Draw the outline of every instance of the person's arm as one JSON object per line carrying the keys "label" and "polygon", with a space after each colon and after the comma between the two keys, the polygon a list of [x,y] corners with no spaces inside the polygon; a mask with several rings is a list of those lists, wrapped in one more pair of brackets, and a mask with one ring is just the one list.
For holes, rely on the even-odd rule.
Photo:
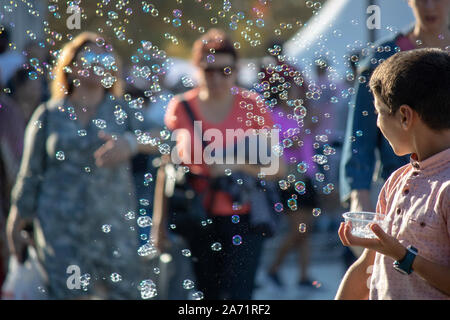
{"label": "person's arm", "polygon": [[[348,200],[353,190],[370,190],[375,166],[375,150],[377,149],[378,131],[376,124],[376,116],[374,112],[373,97],[367,85],[371,72],[367,69],[360,74],[368,80],[364,83],[357,83],[356,93],[355,97],[352,101],[353,105],[349,108],[346,131],[342,153],[340,172],[340,193],[341,201],[344,202]],[[364,195],[358,194],[351,199],[351,207],[363,207],[370,208],[371,206]]]}
{"label": "person's arm", "polygon": [[11,205],[7,223],[7,231],[8,247],[12,254],[17,256],[19,262],[23,262],[23,254],[24,248],[30,243],[24,237],[23,228],[31,223],[36,214],[40,185],[44,175],[46,157],[47,157],[45,148],[46,136],[48,115],[44,105],[40,105],[33,114],[26,128],[24,142],[24,148],[19,172],[14,186],[11,193]]}
{"label": "person's arm", "polygon": [[165,183],[166,179],[165,164],[168,160],[167,158],[163,158],[163,163],[158,169],[156,179],[154,197],[153,214],[152,219],[151,238],[156,248],[162,253],[168,246],[167,215],[167,198],[165,195]]}
{"label": "person's arm", "polygon": [[[407,250],[397,239],[385,233],[379,225],[373,223],[370,227],[377,237],[376,239],[357,238],[351,234],[351,223],[342,223],[339,231],[339,235],[344,245],[351,246],[359,246],[376,251],[384,255],[388,256],[397,261],[402,260],[406,254]],[[420,251],[414,260],[412,267],[414,271],[431,285],[448,296],[450,296],[450,267],[442,265],[432,262],[421,256],[420,257]]]}
{"label": "person's arm", "polygon": [[366,189],[363,189],[359,190],[352,190],[351,194],[350,195],[350,211],[354,212],[361,211],[367,211],[372,212],[374,209],[371,200],[370,195],[370,191]]}
{"label": "person's arm", "polygon": [[33,222],[30,218],[23,218],[19,216],[18,209],[16,205],[12,205],[9,212],[6,228],[6,235],[10,254],[16,256],[17,260],[21,263],[25,262],[25,258],[24,253],[27,247],[33,243],[29,236],[24,230],[28,226]]}
{"label": "person's arm", "polygon": [[368,283],[371,276],[369,267],[373,265],[375,256],[375,252],[371,250],[366,249],[356,262],[352,264],[345,274],[341,282],[335,297],[336,300],[367,300],[369,297],[369,287]]}

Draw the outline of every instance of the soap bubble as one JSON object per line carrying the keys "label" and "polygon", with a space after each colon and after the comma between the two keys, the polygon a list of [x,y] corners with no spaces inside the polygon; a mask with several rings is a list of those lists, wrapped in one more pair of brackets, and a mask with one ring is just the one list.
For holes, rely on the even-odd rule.
{"label": "soap bubble", "polygon": [[96,127],[98,127],[100,129],[105,129],[107,126],[106,121],[102,119],[93,119],[92,121]]}
{"label": "soap bubble", "polygon": [[121,275],[117,273],[112,273],[110,276],[112,282],[120,282],[122,279]]}
{"label": "soap bubble", "polygon": [[287,202],[288,206],[292,211],[296,211],[298,207],[297,206],[297,200],[293,198],[289,198]]}
{"label": "soap bubble", "polygon": [[306,116],[307,112],[306,108],[303,106],[298,106],[294,108],[293,113],[294,111],[294,116],[298,117],[298,118],[302,119]]}
{"label": "soap bubble", "polygon": [[125,214],[125,218],[128,220],[136,219],[135,218],[135,212],[133,211],[129,211]]}
{"label": "soap bubble", "polygon": [[233,215],[231,219],[232,221],[232,223],[236,224],[240,222],[240,218],[239,215]]}
{"label": "soap bubble", "polygon": [[36,72],[32,71],[31,70],[28,74],[28,76],[30,80],[34,80],[38,79],[38,76]]}
{"label": "soap bubble", "polygon": [[102,227],[102,231],[105,233],[109,233],[111,230],[111,225],[107,224],[104,224]]}
{"label": "soap bubble", "polygon": [[300,223],[299,226],[299,232],[303,233],[306,232],[306,224],[304,223]]}
{"label": "soap bubble", "polygon": [[214,63],[215,61],[215,56],[212,54],[208,54],[210,55],[207,55],[206,59],[208,63]]}
{"label": "soap bubble", "polygon": [[157,251],[155,247],[149,243],[147,243],[139,247],[138,251],[137,251],[139,256],[155,256],[157,253]]}
{"label": "soap bubble", "polygon": [[325,175],[322,173],[317,173],[316,172],[315,177],[318,182],[323,182],[325,178]]}
{"label": "soap bubble", "polygon": [[87,291],[88,287],[90,283],[91,277],[89,273],[87,273],[80,276],[80,283],[83,291]]}
{"label": "soap bubble", "polygon": [[328,183],[327,185],[322,188],[324,194],[330,194],[334,189],[334,184],[332,183]]}
{"label": "soap bubble", "polygon": [[173,12],[172,11],[174,17],[176,18],[180,18],[182,15],[182,11],[178,9],[174,9]]}
{"label": "soap bubble", "polygon": [[151,173],[148,173],[144,174],[144,186],[149,186],[152,181],[153,181],[153,177]]}
{"label": "soap bubble", "polygon": [[278,183],[281,190],[287,190],[289,187],[289,183],[285,180],[280,180]]}
{"label": "soap bubble", "polygon": [[184,289],[189,290],[194,288],[194,283],[193,281],[189,279],[186,279],[184,280],[182,285]]}
{"label": "soap bubble", "polygon": [[188,257],[192,256],[191,255],[191,251],[188,249],[183,249],[181,252],[183,256]]}
{"label": "soap bubble", "polygon": [[196,86],[195,85],[195,84],[193,80],[189,77],[187,76],[183,76],[181,79],[183,86],[188,88]]}
{"label": "soap bubble", "polygon": [[231,67],[228,66],[224,68],[223,71],[225,75],[231,75],[232,71]]}
{"label": "soap bubble", "polygon": [[241,245],[242,243],[242,237],[239,235],[235,235],[234,237],[233,235],[232,241],[233,245]]}
{"label": "soap bubble", "polygon": [[181,19],[177,18],[176,18],[172,20],[172,25],[177,28],[181,26],[182,22],[181,24]]}
{"label": "soap bubble", "polygon": [[278,211],[278,213],[283,211],[284,209],[283,204],[279,202],[278,202],[274,204],[274,208],[277,213]]}
{"label": "soap bubble", "polygon": [[201,300],[205,297],[204,296],[203,292],[199,291],[195,291],[197,292],[192,293],[192,298],[195,300]]}
{"label": "soap bubble", "polygon": [[265,23],[263,19],[256,19],[256,23],[255,23],[258,28],[260,28],[264,27]]}
{"label": "soap bubble", "polygon": [[297,171],[300,173],[304,173],[306,172],[308,168],[308,164],[302,161],[303,162],[300,162],[297,166]]}
{"label": "soap bubble", "polygon": [[148,279],[140,282],[138,289],[140,291],[142,300],[143,299],[149,299],[154,297],[157,296],[157,292],[156,285],[152,280]]}
{"label": "soap bubble", "polygon": [[298,192],[300,194],[304,194],[306,191],[306,186],[304,182],[303,181],[299,181],[295,183],[294,187],[297,193]]}
{"label": "soap bubble", "polygon": [[321,209],[319,208],[313,208],[312,212],[313,216],[317,217],[318,216],[321,214]]}
{"label": "soap bubble", "polygon": [[163,154],[170,154],[170,146],[167,144],[165,143],[158,146],[158,148],[160,153]]}
{"label": "soap bubble", "polygon": [[60,151],[56,152],[56,159],[60,161],[66,160],[65,159],[65,155],[63,151]]}
{"label": "soap bubble", "polygon": [[211,245],[211,249],[214,251],[219,251],[223,248],[222,247],[221,243],[217,242],[216,242]]}
{"label": "soap bubble", "polygon": [[150,217],[146,216],[142,216],[137,219],[137,223],[139,226],[139,227],[143,228],[147,227],[152,226],[152,221]]}

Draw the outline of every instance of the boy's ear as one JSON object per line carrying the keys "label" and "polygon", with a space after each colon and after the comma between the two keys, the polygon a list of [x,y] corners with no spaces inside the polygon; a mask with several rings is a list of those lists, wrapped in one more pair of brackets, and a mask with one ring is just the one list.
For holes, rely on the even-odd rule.
{"label": "boy's ear", "polygon": [[409,129],[412,124],[415,111],[408,105],[404,104],[405,105],[401,105],[398,111],[399,111],[400,120],[402,128],[407,129]]}

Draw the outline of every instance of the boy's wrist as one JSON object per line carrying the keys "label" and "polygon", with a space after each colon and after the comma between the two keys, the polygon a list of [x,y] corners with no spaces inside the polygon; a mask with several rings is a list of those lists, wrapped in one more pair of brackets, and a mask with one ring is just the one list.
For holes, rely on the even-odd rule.
{"label": "boy's wrist", "polygon": [[397,247],[392,256],[392,258],[396,261],[401,261],[405,256],[407,252],[407,250],[404,246],[400,244],[399,247]]}

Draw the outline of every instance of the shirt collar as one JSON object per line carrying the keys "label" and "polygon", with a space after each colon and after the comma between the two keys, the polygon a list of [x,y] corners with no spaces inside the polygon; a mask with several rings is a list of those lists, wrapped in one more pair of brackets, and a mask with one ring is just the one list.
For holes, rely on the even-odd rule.
{"label": "shirt collar", "polygon": [[450,161],[450,148],[448,148],[424,160],[420,161],[418,161],[417,154],[413,153],[410,157],[410,162],[413,167],[417,170],[422,170],[420,171],[431,169],[435,167],[446,163]]}

